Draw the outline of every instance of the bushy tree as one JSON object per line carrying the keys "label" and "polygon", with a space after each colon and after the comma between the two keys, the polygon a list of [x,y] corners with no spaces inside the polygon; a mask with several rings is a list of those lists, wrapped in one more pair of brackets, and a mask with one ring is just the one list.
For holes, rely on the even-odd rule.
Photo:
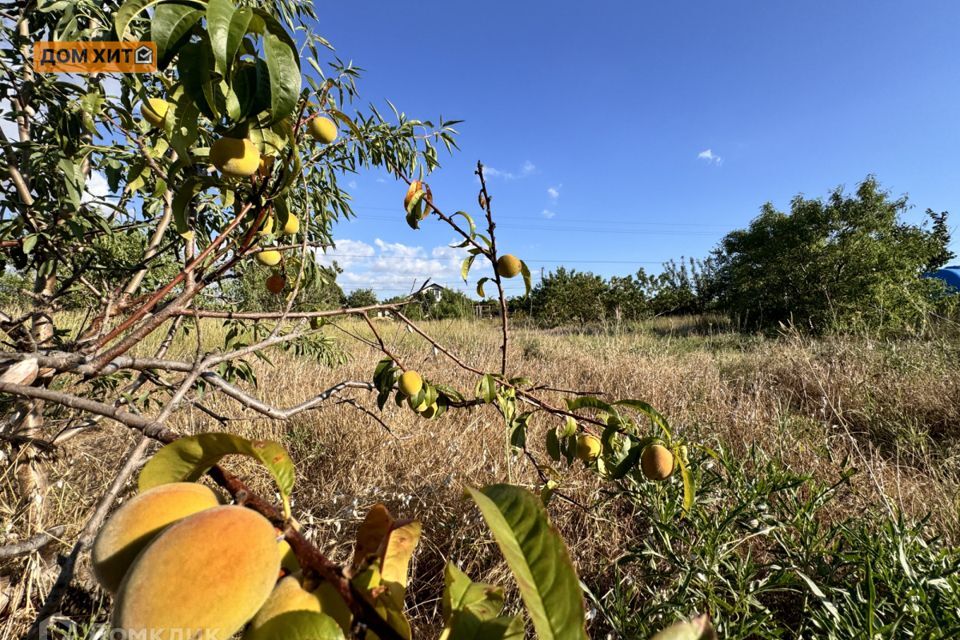
{"label": "bushy tree", "polygon": [[530,293],[533,317],[539,322],[549,326],[598,321],[606,317],[608,286],[601,276],[588,272],[581,272],[563,267],[559,267],[554,271],[546,274]]}
{"label": "bushy tree", "polygon": [[716,283],[722,308],[747,328],[775,327],[780,323],[792,323],[816,332],[860,326],[895,328],[915,323],[923,317],[935,284],[919,277],[929,265],[942,258],[950,234],[905,223],[901,219],[908,206],[907,197],[893,198],[871,177],[866,178],[851,196],[838,187],[825,199],[794,198],[787,214],[766,203],[748,228],[727,234],[713,254],[717,264]]}
{"label": "bushy tree", "polygon": [[[244,311],[275,310],[286,308],[287,300],[286,295],[290,293],[297,281],[296,277],[301,263],[299,258],[290,258],[287,262],[285,273],[276,269],[259,265],[249,265],[242,273],[233,287],[227,286],[227,295],[218,298],[219,306],[233,306]],[[305,263],[313,273],[301,282],[296,296],[292,302],[291,311],[310,311],[339,308],[344,305],[347,299],[341,288],[335,281],[340,269],[335,265],[331,267],[319,266],[308,256]],[[272,275],[281,275],[287,284],[281,293],[273,293],[266,288],[265,283]]]}
{"label": "bushy tree", "polygon": [[372,289],[366,288],[364,289],[356,289],[346,296],[345,305],[350,308],[357,308],[375,305],[379,302],[375,293]]}
{"label": "bushy tree", "polygon": [[[404,311],[411,319],[456,319],[472,317],[474,313],[474,301],[460,291],[445,288],[440,291],[439,297],[432,291],[421,291],[412,296],[404,306]],[[397,302],[402,298],[395,298],[390,301]]]}

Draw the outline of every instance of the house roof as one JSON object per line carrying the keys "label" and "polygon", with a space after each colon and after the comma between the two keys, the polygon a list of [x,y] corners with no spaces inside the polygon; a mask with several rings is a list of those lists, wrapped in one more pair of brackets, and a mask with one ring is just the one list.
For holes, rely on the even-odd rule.
{"label": "house roof", "polygon": [[948,286],[958,292],[960,292],[960,265],[952,265],[940,269],[931,273],[923,275],[924,277],[937,278],[945,281]]}

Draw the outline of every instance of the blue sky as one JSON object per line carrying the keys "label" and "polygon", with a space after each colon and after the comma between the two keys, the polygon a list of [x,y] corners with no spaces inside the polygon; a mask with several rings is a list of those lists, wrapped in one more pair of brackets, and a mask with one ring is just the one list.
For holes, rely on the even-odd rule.
{"label": "blue sky", "polygon": [[[431,1],[407,5],[377,3],[318,3],[319,32],[332,41],[339,55],[366,69],[360,85],[362,99],[385,107],[384,97],[415,117],[461,119],[460,154],[440,157],[444,166],[429,180],[441,208],[477,213],[474,165],[479,158],[488,166],[501,247],[527,260],[535,274],[561,264],[606,275],[652,270],[669,258],[705,256],[726,232],[747,225],[766,200],[785,210],[793,195],[821,196],[839,184],[851,189],[870,172],[894,195],[908,194],[914,206],[910,219],[919,221],[925,208],[954,211],[953,225],[960,221],[957,154],[960,149],[960,3],[948,1],[742,2],[524,2],[444,3]],[[405,188],[384,174],[356,175],[353,193],[359,218],[336,227],[344,288],[373,287],[383,298],[410,290],[417,272],[452,286],[458,282],[458,255],[444,247],[453,237],[438,221],[428,221],[418,233],[405,227],[401,202]]]}

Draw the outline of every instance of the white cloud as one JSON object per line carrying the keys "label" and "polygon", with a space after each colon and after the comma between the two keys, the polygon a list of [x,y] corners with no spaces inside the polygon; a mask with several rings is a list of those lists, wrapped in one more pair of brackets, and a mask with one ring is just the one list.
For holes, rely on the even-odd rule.
{"label": "white cloud", "polygon": [[84,186],[84,193],[81,200],[86,203],[96,200],[104,200],[111,194],[105,174],[94,171],[86,178]]}
{"label": "white cloud", "polygon": [[548,187],[547,192],[548,197],[555,202],[559,198],[560,192],[560,188],[562,187],[562,183],[560,185]]}
{"label": "white cloud", "polygon": [[[373,288],[380,300],[411,292],[428,280],[455,289],[460,289],[469,294],[474,286],[464,284],[460,276],[461,263],[467,254],[466,249],[457,249],[443,245],[430,248],[387,242],[377,237],[372,244],[350,239],[338,240],[336,248],[319,255],[319,261],[329,266],[335,260],[344,271],[336,279],[346,292],[363,288]],[[470,273],[471,282],[485,275],[491,275],[489,265],[479,259]]]}
{"label": "white cloud", "polygon": [[335,260],[340,267],[346,269],[355,264],[362,263],[366,258],[370,258],[376,254],[376,250],[369,244],[359,241],[345,239],[336,241],[336,247],[328,248],[325,253],[318,252],[318,262],[329,267]]}
{"label": "white cloud", "polygon": [[347,186],[352,190],[356,190],[358,185],[356,180],[350,180]]}
{"label": "white cloud", "polygon": [[547,209],[543,209],[541,213],[541,215],[545,218],[549,219],[553,218],[556,214],[554,211]]}
{"label": "white cloud", "polygon": [[709,164],[721,165],[723,161],[722,157],[718,155],[713,153],[711,148],[710,150],[709,148],[698,153],[697,158],[704,160]]}
{"label": "white cloud", "polygon": [[536,167],[531,161],[527,160],[523,164],[519,170],[515,172],[513,171],[503,170],[484,165],[484,176],[487,178],[500,178],[506,180],[514,180],[524,178],[529,176],[536,172]]}

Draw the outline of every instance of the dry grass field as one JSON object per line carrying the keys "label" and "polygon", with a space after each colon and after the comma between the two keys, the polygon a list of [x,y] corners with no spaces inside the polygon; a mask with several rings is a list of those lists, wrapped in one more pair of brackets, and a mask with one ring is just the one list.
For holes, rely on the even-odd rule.
{"label": "dry grass field", "polygon": [[[683,613],[713,609],[725,637],[796,637],[801,618],[818,607],[816,594],[777,577],[787,561],[816,583],[817,547],[830,541],[807,539],[812,525],[870,532],[900,521],[894,545],[921,537],[944,562],[958,559],[960,457],[960,341],[952,334],[924,340],[877,341],[866,338],[745,337],[695,319],[661,319],[622,332],[515,329],[510,346],[511,372],[553,387],[602,392],[608,398],[644,398],[661,411],[681,436],[704,447],[691,455],[702,486],[700,519],[672,516],[680,484],[652,487],[618,487],[577,466],[562,469],[561,489],[581,506],[554,499],[549,509],[570,547],[587,588],[592,637],[637,637]],[[197,401],[229,420],[224,426],[195,407],[182,409],[172,425],[184,433],[222,429],[283,442],[299,465],[293,512],[323,549],[340,562],[349,555],[356,526],[369,506],[384,501],[394,513],[424,521],[424,540],[414,562],[410,604],[417,637],[437,637],[444,562],[454,558],[474,579],[511,585],[509,574],[463,487],[508,479],[533,487],[537,477],[527,460],[507,455],[502,423],[492,407],[450,412],[431,422],[388,403],[379,423],[349,403],[335,402],[286,422],[269,422],[244,413],[234,404],[212,395]],[[122,427],[106,421],[51,456],[48,522],[68,525],[63,545],[51,550],[64,553],[135,437]],[[344,363],[329,367],[283,352],[269,354],[273,364],[252,360],[260,382],[259,396],[278,407],[295,404],[342,380],[369,380],[379,354],[344,333],[368,334],[362,323],[329,327],[343,348]],[[499,325],[484,322],[436,321],[425,326],[442,343],[479,369],[494,370],[499,356]],[[431,378],[471,393],[476,381],[399,325],[384,320],[379,325],[393,352]],[[49,584],[33,558],[2,567],[17,605],[1,613],[3,637],[17,637],[33,614],[22,598],[35,605]],[[0,478],[0,544],[16,541],[23,522],[13,480],[6,471]],[[83,566],[71,613],[103,619],[102,598]],[[554,424],[544,417],[532,424],[531,449],[546,462],[542,433]],[[206,349],[222,343],[222,326],[206,321],[199,336]],[[356,391],[344,395],[376,411],[373,394]],[[188,354],[196,350],[195,331],[173,350]],[[732,514],[728,528],[712,529],[719,513]],[[757,592],[754,603],[734,603],[750,590]],[[890,615],[877,604],[876,621],[885,624]],[[857,470],[846,483],[839,480],[847,469]],[[256,486],[266,490],[269,482],[261,473]],[[902,532],[919,522],[913,538]],[[821,496],[816,487],[838,485]],[[882,550],[873,571],[879,577]],[[671,578],[693,576],[682,585]]]}

